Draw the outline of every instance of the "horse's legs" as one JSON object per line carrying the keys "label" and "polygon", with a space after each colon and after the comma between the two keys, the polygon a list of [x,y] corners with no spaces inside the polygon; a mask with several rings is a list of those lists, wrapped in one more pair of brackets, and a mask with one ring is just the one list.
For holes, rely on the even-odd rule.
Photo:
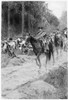
{"label": "horse's legs", "polygon": [[13,51],[12,56],[12,58],[16,57],[15,53]]}
{"label": "horse's legs", "polygon": [[60,50],[61,48],[60,53],[62,57],[63,47],[63,41],[61,41],[61,46]]}
{"label": "horse's legs", "polygon": [[54,56],[54,52],[52,53],[53,61],[53,66],[55,62]]}
{"label": "horse's legs", "polygon": [[38,53],[36,62],[38,66],[37,59],[39,62],[39,68],[41,68],[40,56],[41,53]]}
{"label": "horse's legs", "polygon": [[9,56],[12,56],[12,53],[8,50],[7,52]]}
{"label": "horse's legs", "polygon": [[58,56],[58,47],[56,47],[57,54]]}
{"label": "horse's legs", "polygon": [[[40,53],[37,55],[36,62],[39,67],[38,73],[40,74],[40,70],[41,66],[40,60],[39,56],[40,58]],[[39,65],[37,61],[37,59],[39,61]]]}
{"label": "horse's legs", "polygon": [[56,47],[57,59],[58,57],[58,47]]}
{"label": "horse's legs", "polygon": [[60,45],[59,50],[59,55],[63,54],[62,53],[62,47]]}
{"label": "horse's legs", "polygon": [[46,64],[47,66],[48,59],[48,55],[46,53]]}
{"label": "horse's legs", "polygon": [[47,63],[47,59],[48,59],[46,54],[46,65]]}

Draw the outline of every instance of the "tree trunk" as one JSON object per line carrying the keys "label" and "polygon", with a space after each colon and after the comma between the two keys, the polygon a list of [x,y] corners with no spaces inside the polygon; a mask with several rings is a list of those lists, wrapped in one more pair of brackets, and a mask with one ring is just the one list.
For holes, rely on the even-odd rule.
{"label": "tree trunk", "polygon": [[24,0],[22,3],[22,35],[24,38],[25,33],[24,35]]}
{"label": "tree trunk", "polygon": [[8,37],[9,39],[11,35],[10,32],[10,2],[8,2]]}
{"label": "tree trunk", "polygon": [[28,13],[28,31],[30,34],[30,15]]}

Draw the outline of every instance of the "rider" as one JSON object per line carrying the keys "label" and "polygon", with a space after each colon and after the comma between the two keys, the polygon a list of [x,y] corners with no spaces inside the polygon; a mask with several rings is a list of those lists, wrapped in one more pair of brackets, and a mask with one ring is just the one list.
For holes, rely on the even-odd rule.
{"label": "rider", "polygon": [[10,42],[13,40],[11,37],[10,38],[9,37],[7,41]]}

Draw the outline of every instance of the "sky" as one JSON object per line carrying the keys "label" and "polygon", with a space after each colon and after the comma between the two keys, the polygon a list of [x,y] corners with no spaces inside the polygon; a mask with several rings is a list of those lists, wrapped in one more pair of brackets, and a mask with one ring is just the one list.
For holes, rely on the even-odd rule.
{"label": "sky", "polygon": [[57,0],[51,1],[53,0],[47,0],[46,2],[48,3],[48,7],[51,11],[52,9],[53,14],[57,16],[57,18],[60,18],[62,16],[62,12],[66,11],[67,9],[67,1],[65,0],[61,0],[63,1],[59,0],[60,1]]}

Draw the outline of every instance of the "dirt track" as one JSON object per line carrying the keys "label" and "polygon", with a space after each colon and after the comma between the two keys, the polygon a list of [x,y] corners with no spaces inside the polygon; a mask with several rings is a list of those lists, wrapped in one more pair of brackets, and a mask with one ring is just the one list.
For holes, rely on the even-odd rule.
{"label": "dirt track", "polygon": [[[17,56],[21,58],[20,59],[16,58],[10,59],[7,55],[3,54],[2,55],[1,65],[2,69],[1,72],[2,72],[1,76],[2,80],[2,98],[17,99],[21,98],[23,99],[27,98],[28,99],[32,98],[31,99],[35,98],[34,99],[40,98],[38,99],[44,99],[53,98],[51,99],[56,98],[54,99],[61,98],[67,98],[67,92],[66,87],[67,89],[67,83],[66,85],[67,79],[66,80],[67,74],[66,75],[67,70],[67,62],[68,64],[67,57],[67,53],[63,51],[62,53],[58,55],[58,59],[55,52],[55,63],[53,66],[52,59],[48,63],[46,68],[45,61],[46,57],[42,55],[40,59],[41,59],[42,66],[40,70],[40,74],[39,72],[38,74],[39,68],[36,63],[35,58],[35,56],[19,55]],[[65,80],[63,84],[61,81],[61,79],[61,78]],[[59,85],[59,81],[60,79],[60,83],[62,83],[64,86]],[[59,79],[56,79],[58,77],[57,75],[61,76],[60,77]],[[61,73],[62,71],[63,75],[62,77]],[[58,74],[55,73],[58,71]],[[61,69],[60,71],[59,73],[59,69]],[[51,73],[55,72],[54,73],[54,74]],[[51,76],[53,77],[50,77]]]}

